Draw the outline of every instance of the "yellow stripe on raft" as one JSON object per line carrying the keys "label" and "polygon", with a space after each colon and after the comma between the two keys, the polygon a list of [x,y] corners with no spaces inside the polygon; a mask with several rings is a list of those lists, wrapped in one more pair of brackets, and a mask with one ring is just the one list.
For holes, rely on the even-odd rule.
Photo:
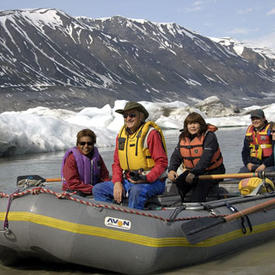
{"label": "yellow stripe on raft", "polygon": [[[253,226],[253,231],[250,233],[248,228],[248,233],[244,235],[241,230],[237,230],[205,240],[196,244],[190,244],[185,237],[179,237],[157,238],[116,230],[81,224],[70,222],[59,219],[33,213],[20,211],[10,211],[8,215],[8,221],[25,222],[29,222],[60,230],[71,232],[73,233],[87,235],[104,238],[126,242],[149,247],[175,247],[179,246],[192,247],[210,247],[236,239],[275,229],[275,221],[255,226]],[[6,212],[0,212],[0,220],[4,222],[5,218]]]}

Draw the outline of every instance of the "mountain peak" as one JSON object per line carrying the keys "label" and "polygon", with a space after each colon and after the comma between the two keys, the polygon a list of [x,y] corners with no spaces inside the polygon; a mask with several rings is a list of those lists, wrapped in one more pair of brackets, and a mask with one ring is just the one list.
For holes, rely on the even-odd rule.
{"label": "mountain peak", "polygon": [[202,100],[210,96],[217,96],[229,104],[244,105],[263,101],[263,95],[275,93],[274,81],[275,77],[275,61],[251,48],[245,47],[230,39],[223,38],[219,41],[195,33],[175,23],[156,23],[141,19],[131,19],[119,16],[101,19],[93,19],[85,17],[72,17],[61,11],[54,9],[0,11],[0,98],[1,102],[0,111],[7,110],[11,105],[18,109],[40,105],[67,108],[80,108],[86,106],[101,106],[107,103],[112,103],[116,99],[158,101],[170,101],[179,100],[188,102],[195,98]]}

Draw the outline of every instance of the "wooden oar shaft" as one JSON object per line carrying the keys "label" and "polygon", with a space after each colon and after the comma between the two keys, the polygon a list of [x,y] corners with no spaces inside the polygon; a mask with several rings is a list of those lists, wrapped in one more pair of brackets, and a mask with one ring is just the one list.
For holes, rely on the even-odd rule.
{"label": "wooden oar shaft", "polygon": [[60,178],[46,178],[45,181],[48,182],[60,182],[63,180]]}
{"label": "wooden oar shaft", "polygon": [[201,175],[200,174],[199,179],[204,180],[217,179],[234,178],[243,178],[258,177],[263,178],[267,176],[268,177],[275,177],[275,172],[273,171],[269,172],[258,172],[240,173],[222,174],[205,175]]}
{"label": "wooden oar shaft", "polygon": [[231,221],[235,219],[239,218],[245,215],[253,213],[268,207],[275,204],[275,199],[272,199],[267,201],[256,205],[237,212],[233,214],[229,215],[224,218],[227,221]]}
{"label": "wooden oar shaft", "polygon": [[204,180],[213,179],[217,179],[234,178],[243,178],[256,177],[259,175],[255,172],[256,173],[252,172],[254,173],[244,173],[222,174],[205,175],[203,175],[199,176],[199,179]]}

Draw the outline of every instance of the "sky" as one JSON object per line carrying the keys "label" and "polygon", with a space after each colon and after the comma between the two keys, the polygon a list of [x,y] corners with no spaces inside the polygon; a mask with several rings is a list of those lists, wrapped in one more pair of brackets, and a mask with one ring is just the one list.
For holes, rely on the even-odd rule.
{"label": "sky", "polygon": [[143,19],[159,23],[176,23],[190,30],[205,36],[215,37],[219,38],[226,37],[230,37],[241,42],[248,42],[254,46],[264,47],[268,47],[275,51],[275,0],[77,0],[5,0],[0,1],[0,10],[39,8],[55,8],[63,11],[72,16],[86,16],[92,18],[96,18],[109,17],[118,15],[130,18]]}

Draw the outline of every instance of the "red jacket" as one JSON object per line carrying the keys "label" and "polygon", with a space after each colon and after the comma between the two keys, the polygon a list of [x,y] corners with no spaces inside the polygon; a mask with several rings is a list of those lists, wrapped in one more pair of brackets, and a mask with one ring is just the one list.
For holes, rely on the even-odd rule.
{"label": "red jacket", "polygon": [[[66,183],[64,184],[63,185],[62,189],[65,190],[80,191],[86,194],[91,194],[93,186],[91,185],[86,184],[80,180],[79,176],[76,162],[73,154],[71,153],[66,160],[65,165],[64,163],[63,173]],[[109,173],[103,160],[101,156],[100,157],[100,180],[99,182],[105,181],[109,181],[110,180],[109,175]]]}
{"label": "red jacket", "polygon": [[[168,159],[163,147],[161,138],[159,134],[156,130],[153,130],[149,133],[147,141],[149,150],[152,158],[155,162],[155,165],[151,170],[146,176],[147,182],[153,182],[159,178],[165,171],[167,169],[168,163]],[[118,137],[117,135],[116,142],[116,146],[114,154],[114,162],[112,166],[112,181],[113,183],[118,182],[122,182],[123,176],[123,171],[121,167],[120,166],[118,154]]]}

